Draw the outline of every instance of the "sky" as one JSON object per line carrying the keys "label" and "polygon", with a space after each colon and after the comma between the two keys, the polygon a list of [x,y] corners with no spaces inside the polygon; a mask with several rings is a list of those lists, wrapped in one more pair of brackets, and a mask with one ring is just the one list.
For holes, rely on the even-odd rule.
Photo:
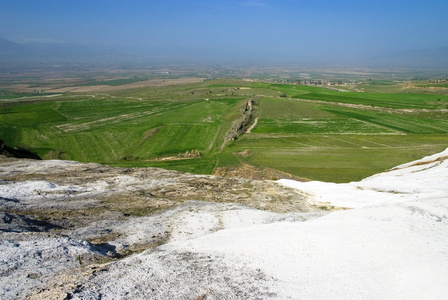
{"label": "sky", "polygon": [[280,58],[284,60],[356,60],[399,51],[444,47],[448,47],[448,0],[381,0],[377,1],[325,0],[316,1],[308,0],[163,0],[38,0],[0,0],[0,37],[19,42],[38,41],[42,42],[75,43],[87,45],[99,45],[143,55],[150,54],[199,59],[246,60],[274,60]]}

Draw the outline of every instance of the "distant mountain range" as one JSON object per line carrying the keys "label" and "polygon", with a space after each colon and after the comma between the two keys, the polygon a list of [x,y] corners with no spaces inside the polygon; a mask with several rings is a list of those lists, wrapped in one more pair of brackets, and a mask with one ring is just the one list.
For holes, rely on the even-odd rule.
{"label": "distant mountain range", "polygon": [[0,37],[0,61],[18,61],[22,62],[47,61],[51,62],[56,61],[76,61],[83,62],[104,61],[120,59],[124,59],[127,55],[116,50],[100,45],[87,44],[64,42],[58,42],[36,41],[20,43],[11,41]]}
{"label": "distant mountain range", "polygon": [[19,44],[0,37],[0,59],[8,58],[11,57],[24,55],[28,52],[29,52],[27,48]]}
{"label": "distant mountain range", "polygon": [[[211,51],[175,48],[140,48],[127,45],[120,46],[63,42],[40,41],[24,42],[16,42],[0,37],[0,61],[33,62],[59,62],[63,61],[80,62],[118,62],[122,63],[131,62],[165,62],[188,63],[194,62],[203,63],[240,63],[245,62],[250,64],[257,63],[251,57],[250,53],[238,52],[241,57],[236,57],[234,53],[228,53],[224,51]],[[357,65],[361,64],[370,67],[441,68],[448,68],[448,47],[440,47],[415,50],[398,51],[372,57],[364,57],[355,61]],[[315,58],[302,57],[299,62],[295,57],[288,60],[288,56],[264,56],[258,53],[258,60],[264,64],[279,62],[295,64],[313,61],[324,65],[325,61],[320,62]],[[346,58],[343,64],[351,64],[347,60]]]}

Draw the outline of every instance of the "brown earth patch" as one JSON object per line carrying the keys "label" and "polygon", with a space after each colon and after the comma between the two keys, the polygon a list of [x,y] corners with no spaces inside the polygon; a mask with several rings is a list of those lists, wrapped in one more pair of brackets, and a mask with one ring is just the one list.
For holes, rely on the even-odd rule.
{"label": "brown earth patch", "polygon": [[251,151],[247,149],[239,152],[232,153],[237,156],[247,157],[253,154],[252,151]]}
{"label": "brown earth patch", "polygon": [[111,91],[146,87],[150,86],[155,87],[159,87],[173,85],[202,82],[205,78],[184,77],[186,78],[168,79],[153,79],[127,84],[116,86],[102,85],[88,86],[66,87],[47,90],[42,89],[43,91],[48,92],[56,93],[77,92],[88,92]]}
{"label": "brown earth patch", "polygon": [[193,159],[201,157],[201,155],[199,151],[197,150],[194,150],[190,151],[186,151],[185,153],[181,153],[176,156],[163,157],[157,158],[150,160],[151,161],[169,161],[178,160]]}
{"label": "brown earth patch", "polygon": [[74,86],[67,86],[68,82],[65,80],[59,83],[45,84],[37,86],[31,86],[28,84],[21,83],[8,85],[1,85],[1,89],[6,89],[15,92],[27,92],[31,93],[37,90],[43,93],[69,93],[67,92],[75,93],[94,92],[111,91],[127,89],[147,87],[160,87],[174,85],[202,82],[205,78],[185,77],[172,79],[152,79],[126,84],[116,86],[106,85],[94,85],[90,86],[86,85]]}
{"label": "brown earth patch", "polygon": [[235,168],[220,167],[215,169],[214,175],[225,177],[231,177],[248,179],[261,180],[270,180],[289,179],[306,182],[311,180],[302,177],[298,177],[281,171],[269,168],[258,168],[248,164],[243,164],[242,166]]}
{"label": "brown earth patch", "polygon": [[[425,161],[419,161],[409,165],[409,166],[406,167],[411,167],[425,165],[435,163],[439,163],[439,164],[444,161],[448,159],[448,156],[440,156],[442,157],[438,157],[437,159]],[[401,169],[398,167],[397,167],[390,169],[383,172],[389,172],[394,170]]]}

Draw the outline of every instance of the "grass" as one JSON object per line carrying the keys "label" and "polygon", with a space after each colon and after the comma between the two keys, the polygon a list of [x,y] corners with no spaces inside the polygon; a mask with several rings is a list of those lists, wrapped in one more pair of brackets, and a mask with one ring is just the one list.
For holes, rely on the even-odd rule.
{"label": "grass", "polygon": [[391,136],[383,135],[379,136],[373,135],[327,135],[263,136],[253,134],[242,138],[232,144],[227,151],[229,156],[238,151],[249,150],[254,154],[248,157],[237,157],[240,161],[257,166],[263,166],[277,169],[292,174],[310,179],[337,182],[347,182],[361,179],[403,163],[417,159],[432,153],[440,152],[446,148],[448,140],[446,135],[415,135]]}
{"label": "grass", "polygon": [[38,124],[54,122],[61,122],[66,121],[65,117],[54,110],[57,104],[50,102],[42,103],[26,104],[18,106],[11,106],[3,107],[3,109],[0,109],[0,128],[6,128],[15,126],[24,127],[30,127],[38,125]]}
{"label": "grass", "polygon": [[272,84],[268,88],[287,93],[288,97],[299,99],[315,100],[333,103],[354,104],[359,104],[369,106],[373,106],[389,108],[412,109],[435,109],[444,108],[448,103],[448,96],[446,95],[423,94],[417,93],[366,93],[342,92],[318,87],[280,84]]}
{"label": "grass", "polygon": [[[425,107],[426,111],[405,112],[401,110],[380,110],[368,106],[362,109],[342,106],[326,105],[325,102],[333,103],[336,99],[346,99],[345,94],[350,95],[348,99],[338,103],[346,104],[352,102],[354,96],[349,93],[331,91],[330,94],[337,93],[342,96],[326,101],[324,96],[316,103],[306,101],[277,98],[264,98],[259,101],[258,124],[251,132],[232,143],[218,161],[218,166],[223,167],[227,165],[237,166],[245,163],[261,167],[270,167],[299,176],[317,180],[345,182],[361,179],[399,164],[430,154],[444,150],[448,144],[448,122],[447,113],[432,109],[432,105],[419,100],[421,107]],[[375,95],[375,99],[402,99],[395,107],[415,107],[416,100],[422,95],[407,95],[404,99],[392,93],[383,95]],[[297,93],[309,92],[316,96],[317,87],[274,85],[275,89]],[[233,154],[247,149],[253,154],[248,157],[237,157]],[[359,97],[368,96],[361,101],[370,101],[373,96],[363,93],[353,93]],[[321,93],[330,93],[322,89]],[[433,99],[438,96],[430,95]]]}
{"label": "grass", "polygon": [[448,83],[435,83],[433,84],[425,84],[415,85],[418,87],[437,87],[448,88]]}
{"label": "grass", "polygon": [[310,93],[294,97],[298,98],[350,104],[359,104],[369,106],[375,106],[389,108],[412,109],[433,109],[442,108],[448,101],[448,96],[439,96],[424,94],[395,94],[373,93],[350,93],[336,94],[336,92],[329,92],[325,93]]}
{"label": "grass", "polygon": [[[0,107],[0,138],[13,147],[24,146],[36,152],[45,159],[58,158],[126,167],[158,167],[200,174],[212,174],[216,167],[236,168],[244,164],[277,169],[298,176],[318,180],[341,182],[357,180],[392,167],[445,149],[448,144],[448,120],[446,111],[442,110],[448,104],[448,96],[431,94],[409,93],[386,93],[395,88],[390,81],[371,83],[372,90],[384,91],[366,93],[342,92],[319,87],[241,81],[233,79],[174,86],[152,87],[114,91],[103,94],[68,94],[43,102]],[[252,132],[231,141],[222,149],[224,136],[240,117],[245,103],[254,96],[258,122]],[[180,154],[194,150],[201,155],[179,160]],[[235,154],[248,149],[251,155],[243,156]],[[126,84],[121,81],[110,80],[110,84]],[[280,97],[281,93],[286,93],[288,97]],[[359,108],[352,104],[363,104]],[[238,87],[251,87],[244,90]]]}
{"label": "grass", "polygon": [[[196,173],[211,173],[215,164],[215,159],[202,157],[214,152],[221,144],[225,134],[239,114],[238,110],[246,100],[242,98],[217,97],[209,100],[184,98],[174,99],[175,90],[162,88],[158,91],[170,90],[170,98],[166,100],[139,100],[110,96],[97,99],[87,96],[74,100],[68,96],[53,102],[37,103],[8,107],[8,110],[0,111],[0,137],[11,146],[27,145],[44,158],[54,158],[56,154],[60,158],[88,162],[98,162],[111,165],[126,166],[156,166]],[[153,161],[157,158],[173,156],[193,150],[200,151],[202,158],[170,161]],[[154,128],[158,129],[151,133]]]}
{"label": "grass", "polygon": [[384,113],[369,111],[365,111],[346,109],[327,108],[326,110],[335,114],[356,120],[362,121],[367,123],[382,126],[380,127],[399,131],[403,133],[414,134],[448,133],[448,118],[441,119],[433,117],[422,117],[417,114],[402,114]]}
{"label": "grass", "polygon": [[288,119],[263,119],[259,121],[256,127],[252,132],[257,133],[282,134],[360,134],[358,133],[367,134],[374,134],[393,133],[393,131],[383,127],[376,126],[376,124],[359,121],[355,118],[346,117],[348,118],[318,119],[308,119],[304,120]]}
{"label": "grass", "polygon": [[259,110],[257,115],[259,118],[276,119],[284,119],[319,118],[330,118],[334,115],[323,110],[317,105],[313,103],[299,101],[295,100],[276,98],[263,98],[258,101],[259,106]]}
{"label": "grass", "polygon": [[178,160],[168,161],[157,161],[137,162],[129,161],[131,162],[123,161],[118,162],[109,165],[123,167],[154,167],[166,169],[171,170],[175,170],[188,173],[199,174],[212,174],[217,160],[213,157],[202,157],[195,159]]}
{"label": "grass", "polygon": [[49,95],[46,93],[29,93],[31,92],[26,93],[22,92],[23,93],[9,91],[5,90],[0,90],[0,99],[13,99],[25,97],[36,96],[40,96]]}

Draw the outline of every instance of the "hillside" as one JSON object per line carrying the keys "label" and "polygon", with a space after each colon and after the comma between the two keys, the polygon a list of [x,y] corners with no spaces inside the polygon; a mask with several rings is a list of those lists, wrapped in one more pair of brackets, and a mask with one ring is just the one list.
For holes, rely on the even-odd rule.
{"label": "hillside", "polygon": [[39,156],[27,150],[28,149],[18,148],[19,149],[12,148],[6,145],[5,144],[1,139],[0,141],[0,155],[10,157],[20,158],[41,159]]}
{"label": "hillside", "polygon": [[33,299],[65,298],[80,299],[303,299],[359,299],[384,298],[442,299],[448,291],[447,259],[448,199],[448,149],[443,152],[400,166],[357,182],[338,184],[318,182],[260,181],[193,175],[158,169],[127,169],[65,161],[37,161],[2,158],[0,164],[2,217],[0,253],[1,261],[0,297],[11,299],[29,297]]}

